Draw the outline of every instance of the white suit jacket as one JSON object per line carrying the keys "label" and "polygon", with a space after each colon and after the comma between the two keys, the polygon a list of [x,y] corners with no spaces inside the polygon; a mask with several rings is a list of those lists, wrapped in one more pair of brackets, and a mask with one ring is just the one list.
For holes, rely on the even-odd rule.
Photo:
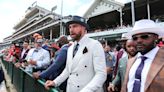
{"label": "white suit jacket", "polygon": [[66,66],[62,73],[54,80],[55,84],[55,86],[58,86],[68,78],[67,85],[67,92],[103,92],[103,88],[102,87],[104,82],[105,82],[107,74],[106,71],[106,67],[104,51],[101,44],[97,41],[92,39],[85,36],[79,41],[79,47],[77,52],[75,56],[73,58],[73,52],[74,46],[76,43],[76,42],[71,45],[68,50],[67,57],[67,61]]}

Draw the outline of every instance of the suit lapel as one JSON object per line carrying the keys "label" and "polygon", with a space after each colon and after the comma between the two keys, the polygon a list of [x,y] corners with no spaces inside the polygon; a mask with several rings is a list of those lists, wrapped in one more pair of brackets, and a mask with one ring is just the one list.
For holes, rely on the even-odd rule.
{"label": "suit lapel", "polygon": [[152,63],[148,73],[145,85],[145,91],[146,91],[152,82],[153,80],[156,76],[160,70],[164,65],[164,55],[163,57],[164,53],[164,49],[159,49],[157,55],[156,54],[155,58]]}
{"label": "suit lapel", "polygon": [[83,56],[83,50],[85,46],[84,45],[80,45],[77,52],[73,58],[73,53],[74,45],[76,44],[74,44],[70,46],[68,50],[67,58],[67,62],[69,67],[69,71],[71,71],[75,70],[75,69],[78,65],[82,56]]}
{"label": "suit lapel", "polygon": [[86,41],[87,43],[87,37],[83,37],[80,41],[82,42],[80,44],[79,42],[79,47],[74,57],[73,56],[73,51],[75,44],[74,42],[72,46],[71,44],[70,50],[69,48],[68,54],[71,54],[67,56],[69,56],[68,64],[69,62],[68,67],[69,65],[69,71],[73,72],[74,71],[76,70],[80,61],[80,60],[83,56],[83,51],[87,44]]}
{"label": "suit lapel", "polygon": [[27,56],[29,49],[27,49],[23,55],[22,59],[25,59],[26,55]]}
{"label": "suit lapel", "polygon": [[123,85],[121,91],[122,92],[127,92],[127,85],[129,78],[129,72],[132,66],[136,60],[138,58],[134,57],[130,59],[129,59],[127,63],[126,71]]}
{"label": "suit lapel", "polygon": [[73,62],[72,63],[73,59],[72,56],[73,58],[73,50],[74,44],[72,44],[69,48],[67,52],[67,63],[69,64],[67,64],[69,68],[69,71],[71,71],[71,69]]}
{"label": "suit lapel", "polygon": [[72,60],[72,65],[71,69],[72,71],[76,69],[77,68],[81,58],[82,58],[83,54],[84,53],[82,53],[85,46],[83,45],[81,45],[78,50],[73,59]]}

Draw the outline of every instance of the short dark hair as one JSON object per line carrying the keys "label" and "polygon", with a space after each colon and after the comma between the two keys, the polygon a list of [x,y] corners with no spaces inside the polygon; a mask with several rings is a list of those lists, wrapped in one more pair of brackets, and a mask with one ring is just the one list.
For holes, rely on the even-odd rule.
{"label": "short dark hair", "polygon": [[116,45],[116,50],[118,51],[122,48],[121,44],[117,44],[119,45]]}
{"label": "short dark hair", "polygon": [[105,40],[99,40],[99,41],[102,45],[105,44]]}
{"label": "short dark hair", "polygon": [[64,36],[64,35],[60,37],[59,38],[57,41],[57,43],[61,45],[68,44],[69,42],[67,36]]}
{"label": "short dark hair", "polygon": [[28,43],[30,42],[27,40],[22,41]]}

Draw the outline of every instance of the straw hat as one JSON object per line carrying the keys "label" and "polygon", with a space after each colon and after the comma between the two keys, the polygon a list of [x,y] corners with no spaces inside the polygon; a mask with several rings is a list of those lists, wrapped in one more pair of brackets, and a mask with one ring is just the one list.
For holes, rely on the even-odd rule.
{"label": "straw hat", "polygon": [[134,34],[147,33],[153,33],[158,35],[159,36],[164,36],[164,32],[163,28],[160,27],[156,25],[157,24],[153,21],[148,19],[141,19],[143,20],[136,21],[134,26],[131,32],[131,36],[136,35]]}
{"label": "straw hat", "polygon": [[129,35],[131,34],[127,33],[123,33],[120,39],[117,39],[117,41],[125,41],[129,39],[131,39],[131,37]]}

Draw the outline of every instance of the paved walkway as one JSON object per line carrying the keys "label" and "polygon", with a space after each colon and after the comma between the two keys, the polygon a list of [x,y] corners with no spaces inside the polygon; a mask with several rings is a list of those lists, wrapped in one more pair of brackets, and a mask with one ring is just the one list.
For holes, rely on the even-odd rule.
{"label": "paved walkway", "polygon": [[4,80],[0,85],[0,92],[7,92],[6,86]]}

